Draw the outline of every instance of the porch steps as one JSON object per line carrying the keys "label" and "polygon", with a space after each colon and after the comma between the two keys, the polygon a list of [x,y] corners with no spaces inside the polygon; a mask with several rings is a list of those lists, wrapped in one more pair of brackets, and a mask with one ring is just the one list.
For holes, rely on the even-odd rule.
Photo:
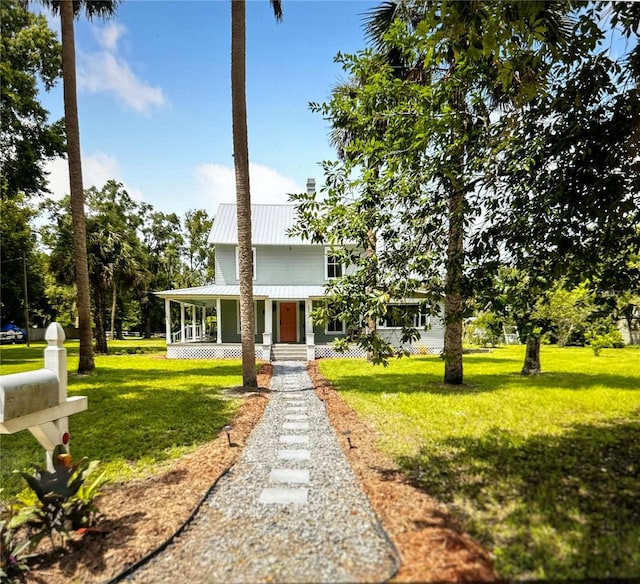
{"label": "porch steps", "polygon": [[274,344],[271,348],[271,361],[307,361],[307,350],[306,345],[294,344]]}

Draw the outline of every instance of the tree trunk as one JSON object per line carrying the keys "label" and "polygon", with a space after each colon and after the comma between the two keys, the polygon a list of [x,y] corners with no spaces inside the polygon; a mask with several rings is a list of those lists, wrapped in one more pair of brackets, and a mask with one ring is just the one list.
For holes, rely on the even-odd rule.
{"label": "tree trunk", "polygon": [[60,4],[62,43],[62,58],[64,105],[68,163],[70,179],[70,194],[74,241],[79,337],[80,343],[78,373],[83,374],[89,373],[95,369],[93,349],[89,278],[87,254],[86,222],[85,217],[78,115],[77,107],[74,20],[72,0],[64,0]]}
{"label": "tree trunk", "polygon": [[110,318],[110,338],[112,341],[116,339],[115,328],[116,313],[117,301],[117,285],[114,278],[113,287],[113,292],[111,309]]}
{"label": "tree trunk", "polygon": [[246,24],[245,17],[246,7],[245,0],[231,0],[231,35],[232,39],[231,62],[232,113],[233,127],[233,141],[236,187],[238,244],[240,292],[240,309],[242,356],[242,368],[243,386],[248,387],[257,387],[257,377],[255,357],[255,320],[253,301],[253,261],[251,231],[251,209],[246,104],[246,72],[245,68],[246,54]]}
{"label": "tree trunk", "polygon": [[107,354],[108,350],[107,344],[105,316],[107,313],[106,299],[107,295],[107,287],[101,284],[97,284],[94,289],[94,297],[95,313],[94,317],[95,325],[95,333],[96,352],[99,354]]}
{"label": "tree trunk", "polygon": [[524,363],[521,374],[529,376],[537,375],[541,372],[540,363],[540,338],[533,335],[528,335],[526,342],[526,351]]}
{"label": "tree trunk", "polygon": [[445,293],[445,323],[444,356],[445,365],[444,382],[450,384],[461,384],[463,380],[463,349],[462,345],[463,331],[462,273],[464,254],[463,241],[464,235],[464,192],[458,188],[449,195],[449,204],[448,213],[449,223]]}

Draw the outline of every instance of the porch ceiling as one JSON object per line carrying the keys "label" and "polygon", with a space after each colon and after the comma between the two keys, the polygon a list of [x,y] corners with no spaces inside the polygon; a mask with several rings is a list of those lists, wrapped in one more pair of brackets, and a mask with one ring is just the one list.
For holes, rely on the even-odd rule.
{"label": "porch ceiling", "polygon": [[[197,287],[156,292],[154,294],[160,297],[181,302],[204,302],[218,298],[232,299],[240,296],[239,285],[210,285]],[[301,300],[311,298],[324,298],[324,286],[273,286],[257,285],[253,287],[254,298],[259,299],[270,298],[274,300]]]}

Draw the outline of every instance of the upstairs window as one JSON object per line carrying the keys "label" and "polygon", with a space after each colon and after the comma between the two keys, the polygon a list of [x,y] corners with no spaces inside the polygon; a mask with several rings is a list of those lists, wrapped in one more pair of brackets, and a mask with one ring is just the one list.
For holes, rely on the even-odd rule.
{"label": "upstairs window", "polygon": [[328,248],[325,253],[325,279],[334,279],[339,278],[343,276],[343,266],[338,256],[333,254]]}

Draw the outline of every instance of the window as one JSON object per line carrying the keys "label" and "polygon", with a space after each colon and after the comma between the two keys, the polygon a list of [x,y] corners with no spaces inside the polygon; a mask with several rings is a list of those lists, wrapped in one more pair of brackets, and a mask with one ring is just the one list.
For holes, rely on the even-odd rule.
{"label": "window", "polygon": [[420,313],[418,305],[389,305],[386,316],[378,321],[379,328],[400,328],[403,326],[412,326],[416,328],[423,328],[430,325],[430,319],[428,314]]}
{"label": "window", "polygon": [[344,333],[344,322],[336,319],[332,319],[327,323],[326,332],[328,334],[339,334]]}
{"label": "window", "polygon": [[[254,246],[252,249],[252,255],[253,279],[256,280],[257,267],[256,266],[256,249]],[[236,280],[239,280],[239,249],[236,245],[235,252],[235,260],[236,276]]]}
{"label": "window", "polygon": [[325,255],[325,279],[333,279],[342,277],[343,273],[343,267],[338,256],[334,254],[327,248]]}

